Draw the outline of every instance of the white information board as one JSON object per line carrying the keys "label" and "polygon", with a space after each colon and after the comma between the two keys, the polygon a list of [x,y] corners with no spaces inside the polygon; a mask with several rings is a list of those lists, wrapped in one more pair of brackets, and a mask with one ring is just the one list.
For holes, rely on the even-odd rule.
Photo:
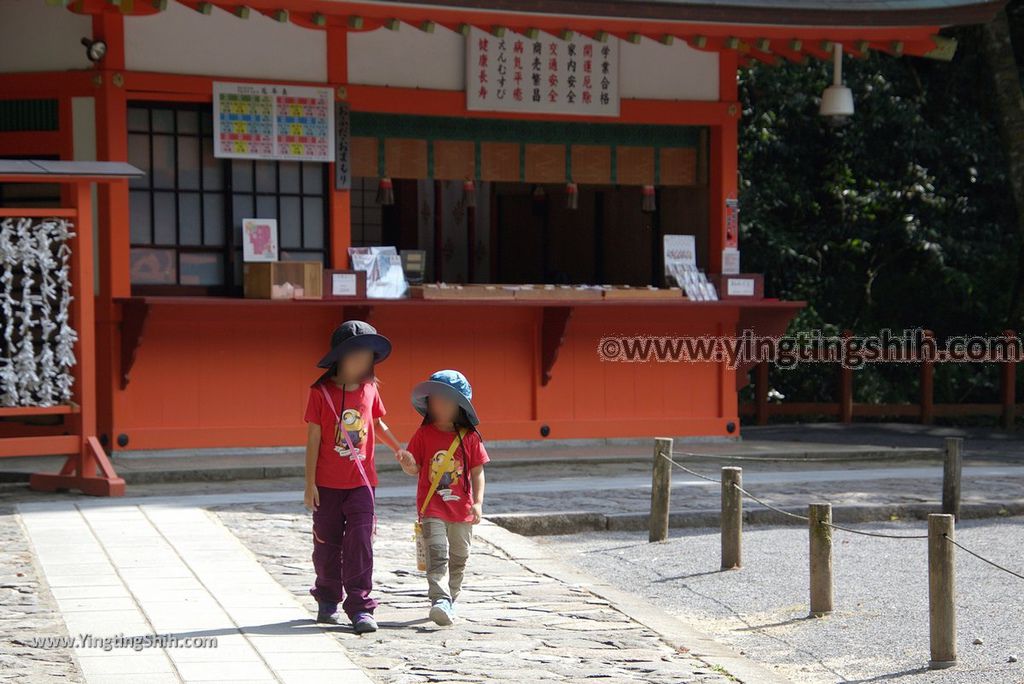
{"label": "white information board", "polygon": [[466,86],[467,110],[549,113],[615,117],[619,115],[619,39],[611,37],[604,43],[576,34],[566,39],[542,32],[534,39],[509,31],[500,37],[473,27],[467,39],[467,73]]}

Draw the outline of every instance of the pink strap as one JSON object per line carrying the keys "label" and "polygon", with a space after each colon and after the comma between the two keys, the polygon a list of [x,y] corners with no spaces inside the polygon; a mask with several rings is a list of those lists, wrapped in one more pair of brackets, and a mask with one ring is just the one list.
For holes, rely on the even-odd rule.
{"label": "pink strap", "polygon": [[[335,416],[337,423],[336,429],[342,433],[359,471],[364,484],[369,490],[373,499],[374,492],[372,487],[369,482],[362,460],[358,455],[357,451],[350,438],[347,431],[341,423],[341,419],[326,388],[321,383],[320,388],[326,401]],[[341,389],[344,393],[344,388]]]}

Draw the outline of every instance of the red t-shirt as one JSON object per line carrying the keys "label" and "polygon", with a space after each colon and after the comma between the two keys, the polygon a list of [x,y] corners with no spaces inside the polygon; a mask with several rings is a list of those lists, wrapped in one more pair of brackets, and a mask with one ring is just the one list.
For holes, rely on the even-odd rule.
{"label": "red t-shirt", "polygon": [[[374,421],[384,416],[386,412],[375,384],[371,382],[362,383],[355,391],[344,390],[329,379],[311,388],[305,414],[305,421],[321,425],[321,442],[316,468],[315,484],[331,488],[349,489],[365,486],[354,458],[360,458],[371,486],[377,486],[377,476],[374,463]],[[356,454],[349,453],[348,443],[340,430],[336,415],[341,415],[341,423],[355,448]],[[333,408],[327,403],[320,386],[326,387],[331,397]]]}
{"label": "red t-shirt", "polygon": [[[471,487],[470,478],[472,469],[488,462],[489,458],[478,432],[467,432],[460,447],[456,449],[452,457],[453,467],[443,474],[437,488],[424,513],[424,517],[435,517],[450,522],[470,522],[472,518],[471,510],[473,498],[470,494]],[[420,467],[417,492],[417,511],[419,511],[430,489],[431,483],[443,461],[445,455],[457,433],[442,431],[430,424],[419,428],[414,434],[407,447]]]}

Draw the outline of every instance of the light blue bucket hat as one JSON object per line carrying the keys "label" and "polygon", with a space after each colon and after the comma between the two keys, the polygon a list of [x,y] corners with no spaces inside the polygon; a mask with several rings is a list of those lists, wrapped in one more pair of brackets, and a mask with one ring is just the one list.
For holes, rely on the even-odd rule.
{"label": "light blue bucket hat", "polygon": [[456,370],[441,370],[432,374],[428,380],[417,384],[413,389],[411,395],[411,400],[414,407],[421,415],[426,416],[427,412],[427,397],[432,394],[444,396],[455,402],[466,411],[472,425],[478,425],[479,419],[471,402],[472,394],[472,388],[466,377],[460,372]]}

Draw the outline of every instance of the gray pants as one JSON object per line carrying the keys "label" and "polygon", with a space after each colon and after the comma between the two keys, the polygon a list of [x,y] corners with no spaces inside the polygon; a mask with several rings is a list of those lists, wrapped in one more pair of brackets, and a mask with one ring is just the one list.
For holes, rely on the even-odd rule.
{"label": "gray pants", "polygon": [[472,525],[468,523],[451,523],[437,518],[427,517],[422,520],[423,533],[427,546],[427,562],[428,596],[431,604],[440,599],[456,600],[461,590],[465,568],[469,555],[473,532]]}

